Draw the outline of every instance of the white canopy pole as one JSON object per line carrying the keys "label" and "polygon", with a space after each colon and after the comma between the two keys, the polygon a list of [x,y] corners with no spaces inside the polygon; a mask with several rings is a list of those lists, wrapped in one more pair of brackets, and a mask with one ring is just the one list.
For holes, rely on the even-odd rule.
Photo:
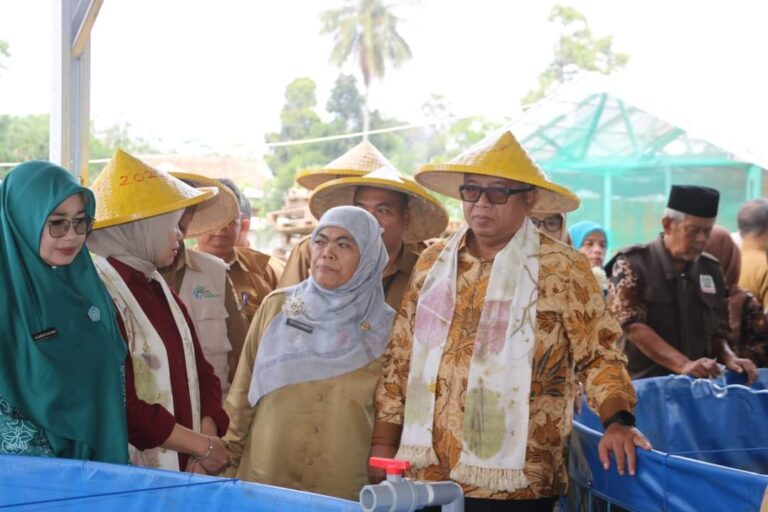
{"label": "white canopy pole", "polygon": [[103,0],[52,0],[55,6],[54,13],[53,94],[50,121],[50,141],[49,160],[68,169],[83,180],[87,177],[90,112],[90,34]]}

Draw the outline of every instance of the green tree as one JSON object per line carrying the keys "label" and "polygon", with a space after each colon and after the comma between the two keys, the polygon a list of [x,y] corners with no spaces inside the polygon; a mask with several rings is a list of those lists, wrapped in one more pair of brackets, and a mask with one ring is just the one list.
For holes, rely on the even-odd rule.
{"label": "green tree", "polygon": [[49,115],[32,115],[20,117],[4,115],[0,116],[0,161],[12,163],[35,159],[48,159],[49,153]]}
{"label": "green tree", "polygon": [[[315,82],[308,78],[298,78],[286,87],[285,104],[281,113],[281,128],[279,132],[266,134],[267,143],[325,137],[359,131],[363,123],[362,112],[363,97],[358,88],[355,76],[341,74],[336,81],[326,106],[329,121],[323,122],[318,112]],[[260,215],[282,208],[284,194],[294,183],[297,172],[306,169],[325,165],[350,149],[361,141],[356,137],[352,137],[292,145],[273,147],[266,159],[275,176],[265,192],[264,198],[256,205]],[[371,135],[371,141],[400,169],[411,173],[419,160],[419,149],[412,147],[413,140],[404,131]],[[404,125],[404,121],[386,117],[375,109],[370,114],[371,130]]]}
{"label": "green tree", "polygon": [[343,74],[338,77],[332,90],[326,106],[327,112],[333,115],[334,119],[339,122],[340,133],[351,132],[357,132],[362,129],[363,119],[362,105],[363,101],[362,96],[358,88],[356,78],[352,75],[347,75]]}
{"label": "green tree", "polygon": [[[476,117],[454,120],[450,105],[442,96],[434,94],[423,104],[422,111],[427,120],[435,121],[428,126],[371,134],[371,142],[404,174],[413,174],[422,164],[432,161],[445,161],[480,139],[498,126]],[[362,97],[355,76],[341,74],[335,83],[325,107],[328,116],[320,115],[317,103],[315,82],[308,78],[297,78],[286,87],[285,104],[281,113],[281,131],[265,135],[267,142],[293,141],[337,135],[358,131],[362,121]],[[273,147],[266,159],[275,176],[265,192],[264,198],[256,204],[260,215],[282,208],[284,194],[294,185],[296,173],[307,168],[324,166],[360,142],[359,138],[353,137]],[[370,112],[370,129],[375,130],[408,125],[406,121],[389,117],[376,109]],[[458,201],[447,200],[447,204],[454,217],[461,215]]]}
{"label": "green tree", "polygon": [[[89,152],[89,158],[92,160],[111,158],[115,151],[119,148],[134,154],[151,153],[155,151],[150,142],[140,137],[137,137],[131,134],[131,125],[128,123],[117,123],[98,131],[97,132],[92,124],[90,129]],[[104,163],[90,163],[88,169],[88,184],[92,183],[96,178],[105,165]]]}
{"label": "green tree", "polygon": [[[0,115],[0,162],[15,163],[36,159],[49,160],[49,117],[46,113],[41,115],[16,116]],[[109,158],[118,147],[131,152],[140,153],[151,152],[152,148],[148,142],[130,135],[130,124],[116,124],[96,133],[92,125],[89,143],[89,153],[91,159]],[[93,181],[104,165],[103,163],[89,165],[89,183]],[[11,168],[1,168],[0,177],[9,172]]]}
{"label": "green tree", "polygon": [[[449,102],[441,95],[432,93],[430,97],[422,106],[422,113],[426,119],[433,122],[429,125],[411,135],[410,146],[418,153],[419,165],[428,162],[438,163],[447,161],[484,137],[499,126],[491,123],[480,117],[476,116],[454,119],[455,115]],[[461,202],[452,198],[441,196],[441,201],[448,211],[451,218],[456,219],[463,219]]]}
{"label": "green tree", "polygon": [[5,69],[6,67],[3,60],[10,57],[9,46],[8,42],[4,40],[0,39],[0,69]]}
{"label": "green tree", "polygon": [[[363,100],[357,84],[357,79],[352,75],[341,74],[337,79],[326,104],[326,111],[331,115],[331,120],[323,129],[324,135],[340,135],[361,132],[363,124],[363,117],[362,108]],[[323,163],[327,163],[350,149],[359,142],[359,138],[345,138],[326,141],[321,144],[325,159]]]}
{"label": "green tree", "polygon": [[[281,112],[281,132],[265,134],[266,143],[299,140],[324,136],[324,124],[317,112],[316,84],[311,78],[296,78],[286,87],[285,104]],[[296,145],[274,147],[266,159],[275,176],[265,193],[264,198],[257,205],[260,214],[282,208],[283,203],[283,195],[293,184],[297,170],[322,164],[325,158],[321,144],[301,144]]]}
{"label": "green tree", "polygon": [[363,129],[365,138],[370,126],[369,90],[373,79],[382,79],[385,75],[388,66],[397,67],[412,57],[410,47],[397,30],[400,19],[391,11],[392,7],[381,0],[344,0],[344,5],[339,8],[326,10],[321,13],[322,28],[321,33],[333,37],[334,44],[330,59],[336,66],[341,67],[350,60],[357,63],[363,80],[364,89],[363,98]]}
{"label": "green tree", "polygon": [[567,6],[555,5],[550,12],[549,21],[560,25],[560,36],[554,48],[554,56],[546,70],[541,73],[538,79],[538,86],[526,95],[522,102],[526,107],[550,93],[557,86],[571,79],[581,70],[609,74],[625,66],[630,58],[627,54],[614,52],[612,36],[596,37],[589,27],[586,17],[576,9]]}

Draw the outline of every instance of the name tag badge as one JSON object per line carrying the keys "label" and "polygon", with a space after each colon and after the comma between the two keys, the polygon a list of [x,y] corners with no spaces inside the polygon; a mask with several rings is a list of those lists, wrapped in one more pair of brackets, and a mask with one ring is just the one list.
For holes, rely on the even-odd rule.
{"label": "name tag badge", "polygon": [[311,334],[314,330],[312,326],[292,318],[287,318],[286,323],[287,325],[305,332]]}
{"label": "name tag badge", "polygon": [[33,340],[36,342],[40,342],[58,336],[58,331],[54,328],[49,328],[44,330],[37,333],[32,333]]}
{"label": "name tag badge", "polygon": [[700,275],[700,288],[703,293],[712,294],[716,294],[716,288],[714,280],[711,275]]}

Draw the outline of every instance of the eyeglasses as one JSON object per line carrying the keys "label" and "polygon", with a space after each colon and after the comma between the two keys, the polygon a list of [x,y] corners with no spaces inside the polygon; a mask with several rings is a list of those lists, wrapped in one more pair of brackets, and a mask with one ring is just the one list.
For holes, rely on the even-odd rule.
{"label": "eyeglasses", "polygon": [[507,203],[509,197],[516,194],[532,191],[535,188],[531,186],[518,189],[506,187],[482,187],[475,185],[464,184],[459,187],[460,196],[463,201],[474,203],[479,201],[482,194],[485,193],[486,197],[490,203],[498,205]]}
{"label": "eyeglasses", "polygon": [[558,216],[550,216],[543,219],[539,219],[531,217],[531,220],[539,230],[543,224],[544,229],[549,232],[556,232],[562,228],[563,222],[562,217]]}
{"label": "eyeglasses", "polygon": [[91,217],[86,216],[84,217],[72,220],[68,219],[60,219],[48,221],[47,225],[51,238],[60,238],[65,236],[70,231],[70,227],[73,227],[76,234],[81,235],[86,235],[92,230],[94,219]]}

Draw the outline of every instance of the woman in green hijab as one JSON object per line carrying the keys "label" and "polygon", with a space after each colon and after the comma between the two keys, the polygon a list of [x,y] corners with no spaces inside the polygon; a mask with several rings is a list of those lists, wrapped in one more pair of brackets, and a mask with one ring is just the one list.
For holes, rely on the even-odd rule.
{"label": "woman in green hijab", "polygon": [[116,322],[114,307],[98,276],[84,244],[93,222],[95,203],[93,194],[64,169],[48,162],[32,161],[20,165],[10,172],[0,187],[0,454],[34,455],[128,463],[128,447],[124,404],[123,371],[126,349]]}

